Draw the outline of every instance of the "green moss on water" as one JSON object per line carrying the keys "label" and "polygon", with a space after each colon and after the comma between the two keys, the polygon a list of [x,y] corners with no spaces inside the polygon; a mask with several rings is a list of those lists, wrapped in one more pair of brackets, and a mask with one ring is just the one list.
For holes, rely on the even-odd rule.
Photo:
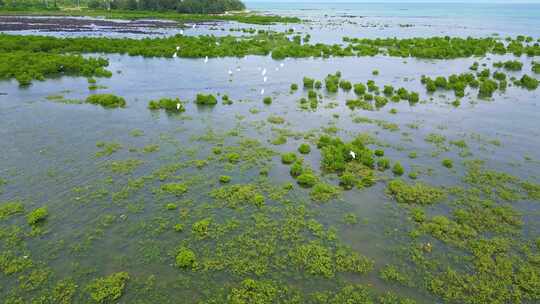
{"label": "green moss on water", "polygon": [[211,94],[197,94],[195,101],[196,104],[199,105],[207,105],[212,106],[217,104],[217,100],[215,96]]}
{"label": "green moss on water", "polygon": [[130,278],[129,274],[126,272],[117,272],[119,273],[114,273],[106,277],[100,278],[95,280],[89,284],[85,288],[90,295],[91,299],[96,303],[112,303],[120,299],[124,292],[126,285]]}
{"label": "green moss on water", "polygon": [[177,196],[181,196],[187,192],[188,188],[186,184],[182,183],[170,183],[166,184],[163,184],[160,188],[163,192]]}
{"label": "green moss on water", "polygon": [[403,167],[400,162],[396,162],[393,167],[392,170],[392,171],[394,175],[399,176],[403,175],[405,172],[404,168]]}
{"label": "green moss on water", "polygon": [[449,168],[449,169],[453,167],[453,161],[450,159],[443,159],[442,161],[442,165],[447,168]]}
{"label": "green moss on water", "polygon": [[126,106],[126,103],[124,98],[111,94],[94,94],[87,97],[85,102],[91,104],[100,105],[105,108],[122,108]]}
{"label": "green moss on water", "polygon": [[14,215],[18,214],[22,214],[24,211],[24,206],[21,202],[15,201],[11,201],[13,202],[2,202],[0,205],[0,220],[2,220]]}
{"label": "green moss on water", "polygon": [[185,107],[183,102],[181,102],[179,98],[174,99],[170,98],[160,98],[162,99],[155,100],[151,100],[148,105],[149,110],[158,110],[162,109],[169,112],[183,112],[185,111]]}
{"label": "green moss on water", "polygon": [[297,157],[295,153],[286,153],[281,155],[281,160],[283,164],[287,164],[288,165],[294,163],[296,161]]}
{"label": "green moss on water", "polygon": [[441,201],[447,196],[444,190],[421,183],[410,185],[400,179],[394,179],[388,183],[387,189],[387,193],[391,195],[395,198],[398,203],[411,204],[426,205],[430,205]]}
{"label": "green moss on water", "polygon": [[300,145],[298,149],[299,153],[304,154],[309,154],[311,151],[311,146],[308,144],[303,143],[303,144]]}
{"label": "green moss on water", "polygon": [[180,268],[194,268],[196,265],[196,256],[194,252],[188,248],[185,247],[181,247],[178,251],[175,260],[175,265]]}
{"label": "green moss on water", "polygon": [[[339,196],[341,192],[339,188],[329,184],[323,183],[316,183],[313,187],[310,193],[310,197],[313,201],[320,202],[324,203],[339,197]],[[297,180],[301,179],[299,178],[303,175],[299,176]]]}
{"label": "green moss on water", "polygon": [[30,212],[27,216],[27,221],[29,225],[35,225],[45,220],[48,216],[48,209],[46,206],[42,206],[44,207],[37,208]]}
{"label": "green moss on water", "polygon": [[319,179],[316,175],[309,171],[304,170],[304,172],[298,176],[297,177],[297,183],[302,186],[305,187],[310,188],[314,186],[318,183]]}
{"label": "green moss on water", "polygon": [[109,156],[118,151],[122,148],[122,145],[118,143],[114,142],[108,142],[110,143],[104,142],[97,142],[95,147],[101,148],[101,151],[99,151],[94,155],[99,158],[102,157]]}

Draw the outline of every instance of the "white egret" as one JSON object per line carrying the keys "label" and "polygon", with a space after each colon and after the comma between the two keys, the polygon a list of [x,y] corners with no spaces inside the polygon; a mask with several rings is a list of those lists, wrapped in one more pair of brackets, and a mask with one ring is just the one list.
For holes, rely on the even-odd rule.
{"label": "white egret", "polygon": [[207,63],[209,59],[208,56],[206,56],[204,62],[205,63]]}
{"label": "white egret", "polygon": [[236,70],[238,72],[242,71],[241,70],[239,66]]}
{"label": "white egret", "polygon": [[354,151],[350,151],[350,154],[353,159],[356,159],[356,153]]}
{"label": "white egret", "polygon": [[193,24],[192,28],[195,29],[196,28],[196,24]]}
{"label": "white egret", "polygon": [[267,82],[267,78],[266,75],[263,79],[264,82]]}
{"label": "white egret", "polygon": [[261,95],[264,95],[265,91],[264,89],[265,88],[261,89]]}
{"label": "white egret", "polygon": [[233,74],[232,70],[229,69],[228,73],[231,77]]}
{"label": "white egret", "polygon": [[184,30],[180,30],[180,35],[184,35]]}
{"label": "white egret", "polygon": [[284,67],[284,63],[281,63],[280,66],[282,69]]}
{"label": "white egret", "polygon": [[179,103],[177,103],[176,108],[178,112],[180,110],[181,104]]}
{"label": "white egret", "polygon": [[177,58],[177,54],[176,51],[173,55],[173,58]]}
{"label": "white egret", "polygon": [[180,46],[177,46],[176,49],[178,52],[180,50]]}
{"label": "white egret", "polygon": [[262,76],[265,76],[267,72],[266,68],[264,68],[262,72]]}

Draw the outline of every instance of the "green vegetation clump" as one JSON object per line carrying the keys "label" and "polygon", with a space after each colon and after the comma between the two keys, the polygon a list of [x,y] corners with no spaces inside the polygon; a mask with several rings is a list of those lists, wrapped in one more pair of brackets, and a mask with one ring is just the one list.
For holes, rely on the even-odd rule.
{"label": "green vegetation clump", "polygon": [[298,89],[298,84],[294,83],[290,85],[292,86],[290,87],[291,91],[297,91]]}
{"label": "green vegetation clump", "polygon": [[46,51],[28,51],[24,48],[18,48],[12,51],[4,51],[0,46],[0,79],[10,79],[14,78],[18,81],[20,86],[27,86],[31,84],[33,80],[37,80],[41,81],[50,78],[64,75],[71,76],[100,77],[111,77],[111,73],[104,68],[109,64],[107,59],[103,58],[85,58],[80,55],[68,55],[49,53]]}
{"label": "green vegetation clump", "polygon": [[498,84],[494,81],[490,79],[486,79],[480,83],[478,96],[480,97],[478,98],[491,98],[498,87]]}
{"label": "green vegetation clump", "polygon": [[119,272],[110,275],[106,277],[97,279],[90,283],[85,289],[90,293],[91,298],[97,303],[103,304],[108,303],[113,303],[121,297],[124,291],[126,283],[130,278],[129,274],[125,272]]}
{"label": "green vegetation clump", "polygon": [[339,84],[340,88],[344,90],[345,91],[350,91],[352,89],[352,85],[350,81],[342,80],[341,80]]}
{"label": "green vegetation clump", "polygon": [[266,96],[268,97],[264,97],[263,102],[264,104],[268,105],[272,104],[272,97]]}
{"label": "green vegetation clump", "polygon": [[193,268],[196,264],[196,256],[194,252],[190,249],[185,247],[181,247],[178,251],[178,252],[175,259],[175,265],[180,268]]}
{"label": "green vegetation clump", "polygon": [[13,215],[23,213],[24,211],[24,207],[22,203],[20,202],[3,202],[0,206],[0,220],[4,219]]}
{"label": "green vegetation clump", "polygon": [[231,177],[230,176],[222,175],[222,177],[221,175],[219,179],[220,183],[221,183],[225,184],[230,182],[231,181]]}
{"label": "green vegetation clump", "polygon": [[339,188],[329,184],[325,183],[316,183],[313,187],[310,193],[310,197],[313,201],[320,202],[327,202],[338,197],[340,193],[340,189]]}
{"label": "green vegetation clump", "polygon": [[253,205],[257,207],[262,207],[264,204],[264,196],[260,192],[254,185],[250,184],[236,184],[234,185],[224,186],[217,189],[211,190],[210,196],[217,200],[221,202],[225,205],[230,208],[236,208],[240,207],[244,205]]}
{"label": "green vegetation clump", "polygon": [[48,210],[46,206],[44,206],[39,208],[35,209],[27,215],[27,221],[29,225],[35,225],[43,221],[47,218],[48,214]]}
{"label": "green vegetation clump", "polygon": [[447,168],[449,168],[449,169],[453,167],[453,161],[450,159],[445,159],[442,161],[442,165]]}
{"label": "green vegetation clump", "polygon": [[525,88],[529,90],[535,90],[537,89],[539,85],[539,81],[531,76],[524,74],[521,79],[514,82],[515,85]]}
{"label": "green vegetation clump", "polygon": [[499,68],[503,68],[510,71],[521,71],[522,69],[523,64],[519,61],[515,60],[508,60],[510,61],[501,62],[497,62],[493,64],[493,66]]}
{"label": "green vegetation clump", "polygon": [[179,98],[174,99],[168,98],[162,98],[158,100],[153,100],[149,102],[148,108],[151,110],[157,110],[162,109],[171,112],[183,112],[185,111],[185,107],[183,103],[181,102]]}
{"label": "green vegetation clump", "polygon": [[360,96],[365,94],[367,89],[365,85],[362,83],[358,83],[354,85],[354,91],[356,95]]}
{"label": "green vegetation clump", "polygon": [[116,108],[120,107],[122,108],[126,106],[126,102],[124,98],[111,94],[94,94],[87,97],[85,102],[91,104],[100,105],[105,108]]}
{"label": "green vegetation clump", "polygon": [[291,152],[292,153],[286,153],[281,155],[281,160],[283,164],[287,164],[288,165],[294,163],[297,159],[297,158],[296,154]]}
{"label": "green vegetation clump", "polygon": [[273,124],[281,124],[285,123],[285,119],[283,117],[279,116],[272,115],[267,118],[267,121]]}
{"label": "green vegetation clump", "polygon": [[446,195],[444,191],[438,188],[433,187],[422,183],[417,183],[413,185],[410,185],[400,179],[395,179],[390,181],[387,188],[387,192],[395,198],[398,203],[409,204],[428,205],[436,203],[444,199]]}
{"label": "green vegetation clump", "polygon": [[358,183],[357,179],[355,175],[349,172],[344,172],[340,177],[340,185],[346,190],[350,190],[354,188],[354,186]]}
{"label": "green vegetation clump", "polygon": [[532,72],[534,72],[536,74],[540,74],[540,62],[533,62],[532,65],[532,69],[531,67]]}
{"label": "green vegetation clump", "polygon": [[305,77],[304,76],[303,81],[304,88],[311,89],[315,88],[314,87],[315,80],[311,78]]}
{"label": "green vegetation clump", "polygon": [[304,172],[297,177],[297,183],[302,186],[309,188],[310,188],[317,184],[319,180],[317,176],[310,172],[305,172],[305,169]]}
{"label": "green vegetation clump", "polygon": [[336,74],[329,74],[325,79],[325,86],[327,91],[331,93],[336,93],[340,84],[341,73],[339,72],[334,73]]}
{"label": "green vegetation clump", "polygon": [[404,174],[404,169],[400,162],[396,162],[393,168],[392,167],[392,171],[396,176],[400,176]]}
{"label": "green vegetation clump", "polygon": [[211,94],[197,94],[196,98],[195,103],[199,105],[215,105],[217,104],[217,100],[215,96]]}
{"label": "green vegetation clump", "polygon": [[298,151],[302,154],[309,154],[311,151],[311,146],[308,144],[304,143],[299,146]]}
{"label": "green vegetation clump", "polygon": [[164,192],[175,195],[176,196],[180,196],[184,194],[188,191],[188,186],[182,183],[169,183],[161,186],[161,190]]}

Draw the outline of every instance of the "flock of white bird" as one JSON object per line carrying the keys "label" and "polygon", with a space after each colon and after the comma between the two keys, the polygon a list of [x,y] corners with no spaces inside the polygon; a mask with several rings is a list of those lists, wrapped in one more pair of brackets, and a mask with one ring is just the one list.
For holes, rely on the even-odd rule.
{"label": "flock of white bird", "polygon": [[[268,80],[268,75],[267,77],[268,69],[259,67],[258,70],[261,71],[261,76],[263,77],[263,81],[265,84]],[[178,56],[178,52],[180,51],[180,46],[177,46],[175,51],[172,57],[175,58],[179,57]],[[280,63],[279,67],[276,67],[275,70],[276,72],[280,70],[280,68],[284,68],[284,63]],[[232,69],[228,69],[228,74],[231,78],[234,74]],[[210,57],[206,56],[205,55],[204,64],[208,63]],[[265,90],[263,87],[260,92],[261,96],[265,94]],[[237,73],[241,71],[241,67],[237,67],[236,69]],[[177,110],[179,110],[181,106],[179,102],[177,105]],[[184,32],[182,29],[179,33],[183,36]],[[195,24],[191,27],[194,29],[196,28],[196,24]],[[218,42],[216,42],[216,45],[218,46],[221,44]]]}

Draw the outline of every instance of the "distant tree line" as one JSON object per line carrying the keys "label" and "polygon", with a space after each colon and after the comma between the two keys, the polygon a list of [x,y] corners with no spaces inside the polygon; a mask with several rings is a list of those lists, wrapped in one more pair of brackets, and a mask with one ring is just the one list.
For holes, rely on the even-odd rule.
{"label": "distant tree line", "polygon": [[245,9],[245,5],[239,0],[0,0],[0,7],[11,8],[55,8],[59,6],[87,6],[94,9],[111,9],[134,10],[142,10],[165,11],[173,10],[182,13],[198,13],[202,14],[213,13],[222,13],[226,11],[239,10]]}

